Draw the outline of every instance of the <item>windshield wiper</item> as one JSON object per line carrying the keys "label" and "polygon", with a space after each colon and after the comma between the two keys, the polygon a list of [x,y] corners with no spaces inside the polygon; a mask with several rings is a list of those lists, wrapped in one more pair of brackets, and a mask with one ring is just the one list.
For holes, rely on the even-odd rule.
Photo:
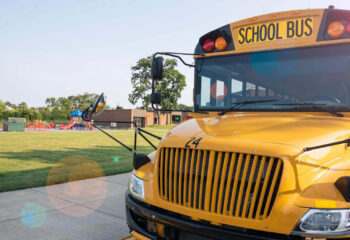
{"label": "windshield wiper", "polygon": [[323,112],[327,112],[334,115],[338,117],[343,117],[345,116],[341,113],[336,111],[332,111],[326,108],[326,106],[331,106],[326,104],[307,103],[306,103],[289,103],[284,104],[275,104],[273,105],[284,106],[299,106],[295,108],[291,108],[290,110],[294,110],[299,108],[302,107],[310,107]]}
{"label": "windshield wiper", "polygon": [[234,104],[230,107],[226,109],[225,109],[219,113],[219,115],[223,115],[228,112],[231,111],[238,109],[239,109],[244,106],[247,105],[251,104],[264,103],[279,101],[276,99],[271,99],[269,100],[263,100],[247,101],[238,102],[232,103]]}

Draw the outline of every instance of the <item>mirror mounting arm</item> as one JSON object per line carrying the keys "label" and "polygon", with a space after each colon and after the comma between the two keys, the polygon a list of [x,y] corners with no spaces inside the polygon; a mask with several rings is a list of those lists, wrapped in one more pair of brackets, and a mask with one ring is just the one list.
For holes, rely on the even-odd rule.
{"label": "mirror mounting arm", "polygon": [[186,63],[181,56],[178,55],[190,56],[194,56],[199,54],[185,53],[169,52],[158,52],[153,55],[153,59],[158,55],[170,56],[171,57],[177,58],[185,65],[189,67],[195,67],[195,65],[193,64]]}
{"label": "mirror mounting arm", "polygon": [[93,122],[92,125],[97,129],[112,139],[116,142],[118,143],[131,152],[134,152],[135,155],[135,151],[129,147],[127,146],[123,143],[117,139],[115,138],[107,132],[102,129],[95,124],[95,122]]}
{"label": "mirror mounting arm", "polygon": [[[133,165],[135,170],[139,169],[141,167],[151,161],[147,155],[143,154],[137,154],[137,136],[138,134],[145,140],[157,151],[157,147],[142,133],[144,133],[153,137],[157,139],[161,140],[161,137],[155,135],[145,130],[138,127],[137,126],[136,122],[128,122],[131,123],[135,126],[134,139],[134,144],[133,149],[129,147],[125,144],[120,141],[101,128],[97,126],[93,120],[89,122],[92,122],[92,125],[100,131],[118,143],[129,151],[133,153]],[[120,121],[124,123],[127,121]],[[103,121],[103,122],[107,122],[108,121]],[[117,122],[119,121],[115,121],[113,122]],[[96,121],[99,122],[101,121]]]}
{"label": "mirror mounting arm", "polygon": [[141,128],[138,128],[139,132],[142,132],[151,136],[159,140],[161,140],[161,137],[160,137],[149,132]]}
{"label": "mirror mounting arm", "polygon": [[[137,126],[137,123],[133,121],[118,121],[98,120],[86,120],[90,122],[91,122],[94,127],[112,139],[116,142],[121,145],[129,151],[134,153],[134,155],[136,154],[137,138],[137,134],[138,134],[143,138],[156,150],[157,148],[145,135],[145,134],[150,136],[159,140],[162,138],[149,132]],[[127,123],[132,124],[135,128],[134,142],[134,146],[133,149],[127,146],[123,143],[105,131],[101,128],[96,125],[95,122],[105,122],[112,123],[110,122],[119,123]]]}
{"label": "mirror mounting arm", "polygon": [[[161,137],[155,135],[147,131],[142,129],[137,125],[136,121],[120,121],[96,120],[92,119],[92,117],[102,113],[105,106],[105,100],[103,92],[96,101],[94,105],[91,105],[85,109],[82,113],[82,117],[84,121],[89,122],[97,129],[103,133],[129,151],[133,153],[133,164],[135,169],[137,169],[151,161],[147,155],[143,154],[137,154],[137,136],[138,134],[144,139],[157,151],[157,147],[143,134],[146,134],[159,140],[161,140]],[[95,124],[95,122],[121,123],[126,123],[131,124],[135,128],[134,135],[134,144],[133,149],[111,135],[100,127]],[[162,67],[162,65],[159,66]]]}
{"label": "mirror mounting arm", "polygon": [[[160,103],[160,95],[159,93],[155,93],[155,79],[152,79],[152,89],[151,100],[153,96],[157,102],[157,103],[151,101],[152,110],[153,108],[155,111],[168,112],[174,111],[183,112],[192,112],[192,110],[188,110],[172,109],[160,109],[159,107],[155,106],[156,104]],[[153,56],[153,61],[156,59],[157,55],[161,55],[168,56],[179,59],[183,64],[189,67],[195,67],[195,65],[194,64],[190,64],[184,61],[182,57],[179,55],[190,56],[195,56],[199,54],[187,53],[167,52],[156,52]],[[203,54],[202,54],[203,56],[205,55]]]}

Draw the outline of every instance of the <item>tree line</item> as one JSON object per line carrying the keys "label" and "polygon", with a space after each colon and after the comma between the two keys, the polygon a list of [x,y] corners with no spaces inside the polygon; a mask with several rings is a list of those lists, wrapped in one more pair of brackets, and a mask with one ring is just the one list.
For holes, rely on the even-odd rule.
{"label": "tree line", "polygon": [[[10,102],[6,101],[6,102],[0,100],[0,120],[5,121],[10,117],[26,118],[28,120],[34,120],[61,121],[65,121],[70,120],[71,117],[70,114],[77,109],[83,110],[89,106],[93,102],[95,102],[98,97],[98,94],[92,93],[86,93],[82,94],[65,97],[61,97],[57,98],[53,97],[47,98],[45,102],[46,104],[45,106],[36,108],[30,107],[24,102],[18,104],[14,104]],[[107,107],[107,109],[111,107]]]}

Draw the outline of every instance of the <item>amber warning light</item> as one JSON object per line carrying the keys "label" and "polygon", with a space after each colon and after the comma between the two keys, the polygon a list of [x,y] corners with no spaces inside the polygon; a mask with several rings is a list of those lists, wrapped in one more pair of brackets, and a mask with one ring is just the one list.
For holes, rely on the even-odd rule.
{"label": "amber warning light", "polygon": [[215,42],[215,48],[221,51],[225,50],[227,47],[227,42],[224,37],[218,37]]}
{"label": "amber warning light", "polygon": [[341,22],[340,21],[336,21],[329,24],[327,31],[328,35],[333,38],[337,38],[342,37],[345,32],[345,28],[348,32],[349,33],[350,31],[350,27],[348,22],[347,27]]}

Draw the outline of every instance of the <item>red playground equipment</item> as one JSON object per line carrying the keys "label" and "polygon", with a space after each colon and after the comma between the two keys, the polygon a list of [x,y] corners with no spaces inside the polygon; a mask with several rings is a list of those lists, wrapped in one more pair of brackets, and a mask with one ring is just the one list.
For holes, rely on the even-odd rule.
{"label": "red playground equipment", "polygon": [[44,121],[40,120],[32,120],[27,124],[26,128],[33,129],[52,129],[56,126],[55,125],[54,123],[48,123]]}
{"label": "red playground equipment", "polygon": [[62,124],[60,125],[60,129],[63,130],[94,130],[94,127],[89,123],[91,122],[87,122],[82,119],[82,112],[78,110],[75,110],[71,115],[71,122],[66,125]]}

